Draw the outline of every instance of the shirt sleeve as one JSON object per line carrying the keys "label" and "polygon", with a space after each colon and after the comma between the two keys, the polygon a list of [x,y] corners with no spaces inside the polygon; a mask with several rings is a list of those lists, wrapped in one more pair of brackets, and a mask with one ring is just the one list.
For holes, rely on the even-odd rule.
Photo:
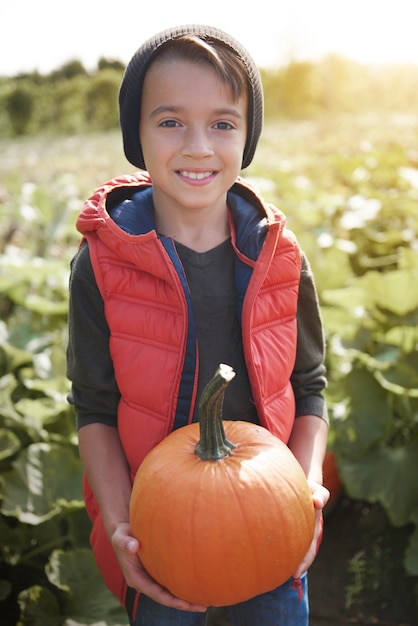
{"label": "shirt sleeve", "polygon": [[325,350],[325,343],[318,299],[312,271],[305,256],[303,254],[297,314],[297,350],[295,364],[291,379],[296,401],[296,417],[307,415],[315,415],[328,422],[328,416],[323,391],[326,385]]}
{"label": "shirt sleeve", "polygon": [[67,375],[72,384],[69,400],[75,406],[78,429],[89,423],[101,423],[116,427],[117,423],[117,412],[120,395],[115,379],[114,371],[109,349],[110,332],[105,318],[103,300],[96,283],[90,259],[88,245],[85,241],[72,261],[69,288],[69,311],[68,328],[69,336],[67,350]]}

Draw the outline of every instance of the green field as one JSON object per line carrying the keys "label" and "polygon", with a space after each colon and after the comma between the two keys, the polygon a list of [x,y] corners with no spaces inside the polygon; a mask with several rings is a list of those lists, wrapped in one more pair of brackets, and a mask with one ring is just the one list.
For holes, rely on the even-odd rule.
{"label": "green field", "polygon": [[[316,278],[328,344],[329,385],[327,395],[331,418],[330,447],[335,453],[348,499],[380,506],[387,522],[381,536],[395,528],[403,533],[402,551],[374,570],[366,573],[357,560],[346,564],[354,579],[342,592],[346,598],[347,616],[359,617],[363,592],[370,594],[366,574],[373,576],[376,619],[385,618],[388,571],[403,571],[411,599],[418,605],[418,386],[418,116],[341,117],[294,123],[286,122],[266,125],[254,163],[244,174],[257,184],[265,197],[286,212],[289,227],[294,230],[311,263]],[[80,486],[81,476],[73,414],[65,399],[69,388],[65,375],[67,288],[70,260],[80,241],[73,225],[86,197],[106,180],[133,170],[123,156],[119,132],[97,134],[0,140],[0,613],[5,626],[20,622],[37,626],[57,626],[69,618],[80,624],[107,620],[107,624],[124,624],[123,617],[101,584],[88,549],[88,532]],[[407,613],[396,615],[397,623],[409,624]],[[86,598],[84,591],[88,584],[94,598]],[[370,563],[367,553],[361,563]],[[376,555],[376,544],[369,549]]]}

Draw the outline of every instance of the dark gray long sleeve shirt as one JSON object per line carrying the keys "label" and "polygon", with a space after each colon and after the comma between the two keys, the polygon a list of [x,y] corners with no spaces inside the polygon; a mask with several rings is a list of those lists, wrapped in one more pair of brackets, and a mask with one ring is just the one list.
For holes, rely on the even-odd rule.
{"label": "dark gray long sleeve shirt", "polygon": [[[198,253],[177,243],[177,250],[184,267],[189,284],[196,326],[199,351],[199,393],[213,374],[218,364],[223,361],[234,367],[237,375],[230,385],[225,396],[224,413],[233,419],[257,422],[258,418],[251,397],[251,389],[246,370],[236,304],[236,296],[233,281],[233,251],[229,240],[214,249],[204,253]],[[103,301],[95,280],[86,242],[73,259],[70,286],[69,341],[67,352],[68,376],[73,383],[70,399],[76,406],[78,428],[90,423],[98,422],[113,426],[117,426],[117,411],[120,395],[115,379],[109,347],[109,330],[104,313]],[[324,340],[317,296],[312,274],[307,260],[303,257],[298,303],[297,324],[298,332],[296,361],[291,379],[296,401],[296,416],[312,414],[328,421],[323,392],[326,383],[324,360]]]}

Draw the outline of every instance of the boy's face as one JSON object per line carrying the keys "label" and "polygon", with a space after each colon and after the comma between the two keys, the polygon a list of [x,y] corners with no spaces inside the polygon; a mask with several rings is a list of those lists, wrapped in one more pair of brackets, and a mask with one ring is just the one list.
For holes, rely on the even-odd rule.
{"label": "boy's face", "polygon": [[247,133],[247,97],[234,101],[230,88],[219,79],[211,66],[173,58],[157,61],[149,68],[144,81],[140,121],[140,139],[146,167],[153,181],[154,191],[154,202],[160,211],[169,208],[196,210],[226,205],[226,194],[240,172]]}

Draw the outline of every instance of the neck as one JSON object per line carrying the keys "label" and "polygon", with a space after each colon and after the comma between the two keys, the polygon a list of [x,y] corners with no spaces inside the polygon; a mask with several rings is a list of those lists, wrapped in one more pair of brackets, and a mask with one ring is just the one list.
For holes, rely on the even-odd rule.
{"label": "neck", "polygon": [[230,237],[230,231],[228,217],[228,210],[226,205],[220,210],[216,210],[212,207],[206,211],[191,211],[186,214],[173,211],[160,211],[155,206],[155,211],[157,230],[161,235],[171,237],[176,241],[198,252],[205,252],[213,248],[222,243]]}

